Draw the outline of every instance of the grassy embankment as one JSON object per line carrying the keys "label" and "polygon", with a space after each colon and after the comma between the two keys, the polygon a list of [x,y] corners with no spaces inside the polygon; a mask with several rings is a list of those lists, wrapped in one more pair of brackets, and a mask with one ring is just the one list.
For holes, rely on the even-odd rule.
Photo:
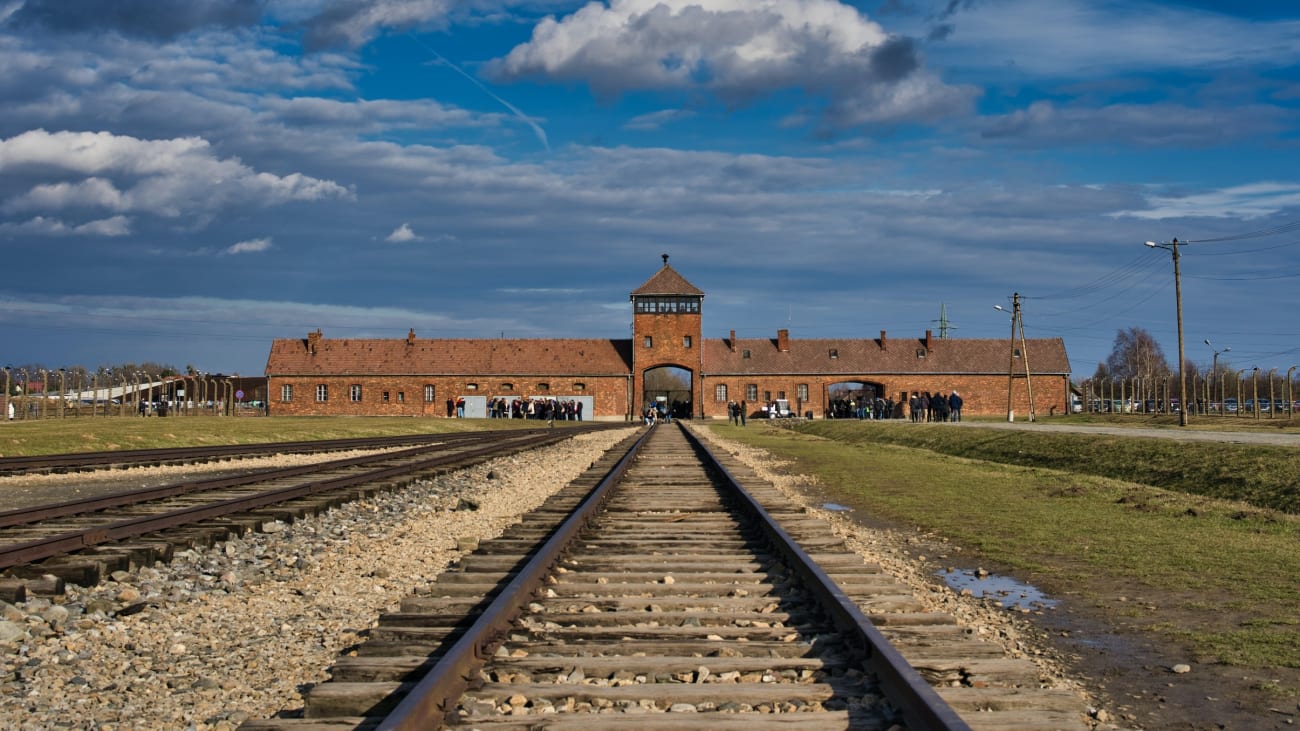
{"label": "grassy embankment", "polygon": [[[1300,517],[1274,508],[1296,510],[1300,456],[1296,450],[1228,444],[1201,445],[1149,439],[1016,432],[849,421],[815,421],[787,429],[760,423],[745,428],[714,426],[720,435],[745,441],[790,462],[789,471],[816,475],[827,500],[850,505],[885,520],[933,532],[978,554],[972,559],[997,564],[1051,593],[1090,603],[1119,622],[1188,644],[1199,660],[1257,667],[1300,667]],[[1294,696],[1300,688],[1268,688]]]}
{"label": "grassy embankment", "polygon": [[[22,456],[134,449],[264,443],[464,431],[486,429],[535,427],[545,422],[514,420],[469,419],[448,419],[312,417],[237,418],[204,417],[127,417],[56,419],[29,421],[0,422],[0,456]],[[572,423],[556,422],[557,429]]]}

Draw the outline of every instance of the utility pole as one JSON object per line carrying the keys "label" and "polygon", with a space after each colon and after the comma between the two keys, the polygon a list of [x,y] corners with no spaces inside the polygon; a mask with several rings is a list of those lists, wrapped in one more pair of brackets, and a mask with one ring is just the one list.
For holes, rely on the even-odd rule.
{"label": "utility pole", "polygon": [[1175,238],[1168,244],[1147,241],[1146,246],[1154,248],[1163,248],[1171,251],[1174,269],[1178,344],[1178,366],[1180,386],[1179,426],[1187,426],[1189,422],[1186,383],[1183,319],[1181,288],[1179,241]]}
{"label": "utility pole", "polygon": [[1018,293],[1013,293],[1014,324],[1018,326],[1021,345],[1020,349],[1026,377],[1027,394],[1029,406],[1029,422],[1036,421],[1035,405],[1032,390],[1032,380],[1028,361],[1027,344],[1024,333],[1023,322],[1019,297]]}

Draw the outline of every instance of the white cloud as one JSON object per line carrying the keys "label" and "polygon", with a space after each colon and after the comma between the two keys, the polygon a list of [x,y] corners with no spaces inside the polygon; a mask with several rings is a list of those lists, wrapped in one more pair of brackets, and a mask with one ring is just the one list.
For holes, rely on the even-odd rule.
{"label": "white cloud", "polygon": [[690,110],[672,109],[666,109],[633,117],[623,125],[625,129],[643,131],[651,131],[660,129],[664,125],[691,118],[696,114]]}
{"label": "white cloud", "polygon": [[273,240],[269,237],[263,237],[239,242],[227,248],[224,253],[231,255],[250,253],[262,252],[271,248]]}
{"label": "white cloud", "polygon": [[635,90],[687,91],[708,89],[732,106],[792,88],[827,98],[824,121],[836,127],[942,117],[965,108],[976,93],[971,89],[947,86],[923,69],[914,45],[909,40],[892,36],[850,6],[834,0],[611,0],[608,6],[593,2],[561,20],[547,18],[536,26],[531,40],[488,66],[489,72],[504,78],[546,77],[553,80],[585,82],[600,95],[615,95]]}
{"label": "white cloud", "polygon": [[1254,20],[1170,4],[1138,1],[1100,2],[1093,0],[1000,0],[996,2],[969,3],[950,19],[952,31],[945,40],[932,46],[933,53],[968,71],[975,69],[1001,74],[1009,70],[1034,76],[1081,76],[1092,78],[1104,73],[1177,69],[1200,69],[1243,65],[1284,66],[1294,64],[1300,55],[1300,22]]}
{"label": "white cloud", "polygon": [[1117,211],[1112,216],[1154,220],[1201,217],[1210,218],[1239,218],[1245,220],[1261,218],[1289,209],[1300,209],[1300,183],[1259,182],[1185,195],[1152,195],[1147,198],[1148,208]]}
{"label": "white cloud", "polygon": [[354,198],[352,191],[337,183],[297,173],[282,176],[254,170],[235,158],[218,158],[205,140],[190,137],[167,140],[146,140],[104,132],[49,132],[37,129],[0,141],[0,173],[38,172],[44,176],[85,176],[78,179],[39,184],[3,203],[3,210],[11,212],[31,211],[43,214],[70,209],[99,209],[150,214],[166,218],[212,213],[230,205],[278,205],[293,201]]}
{"label": "white cloud", "polygon": [[409,223],[403,223],[387,236],[385,241],[396,243],[404,243],[421,239],[415,233]]}
{"label": "white cloud", "polygon": [[119,215],[108,218],[90,221],[80,224],[71,226],[58,219],[38,216],[21,223],[0,223],[0,231],[19,233],[30,235],[62,236],[83,235],[118,237],[130,234],[132,218]]}

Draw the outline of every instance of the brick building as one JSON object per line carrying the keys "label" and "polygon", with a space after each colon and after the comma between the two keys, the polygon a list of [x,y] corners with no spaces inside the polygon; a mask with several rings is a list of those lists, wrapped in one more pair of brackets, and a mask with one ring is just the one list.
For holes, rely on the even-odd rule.
{"label": "brick building", "polygon": [[635,418],[649,404],[677,405],[680,415],[726,419],[729,401],[745,401],[750,415],[759,415],[762,405],[784,398],[797,413],[824,417],[837,401],[883,398],[896,404],[894,416],[904,416],[907,399],[916,392],[961,393],[967,415],[1029,414],[1031,392],[1036,414],[1065,413],[1069,394],[1069,362],[1061,338],[1012,341],[1005,339],[939,339],[927,331],[923,338],[877,338],[792,339],[786,329],[776,330],[774,338],[702,338],[703,293],[670,266],[665,254],[662,268],[630,295],[633,312],[632,339],[419,339],[412,329],[404,339],[327,339],[319,329],[303,338],[274,340],[267,365],[269,411],[274,415],[352,415],[455,416],[458,401],[467,417],[484,416],[494,400],[558,399],[584,404],[584,418],[611,419]]}

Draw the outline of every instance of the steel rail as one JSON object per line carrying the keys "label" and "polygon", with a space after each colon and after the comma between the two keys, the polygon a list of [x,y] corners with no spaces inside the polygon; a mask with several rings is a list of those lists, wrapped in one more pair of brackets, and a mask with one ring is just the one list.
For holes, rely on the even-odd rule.
{"label": "steel rail", "polygon": [[[286,453],[306,453],[352,449],[366,449],[471,439],[483,432],[434,433],[396,436],[324,440],[126,450],[8,457],[0,457],[0,474],[12,474],[42,470],[58,470],[89,469],[117,465],[129,465],[192,461],[230,457],[244,457]],[[609,424],[591,423],[591,425],[569,428],[584,431],[612,428]],[[515,433],[545,431],[550,429],[539,427],[527,427],[519,429],[495,430]]]}
{"label": "steel rail", "polygon": [[561,523],[502,590],[429,671],[376,727],[376,731],[423,731],[443,727],[447,714],[454,712],[454,702],[463,694],[475,672],[503,636],[571,544],[604,504],[658,426],[651,426],[588,494],[570,516]]}
{"label": "steel rail", "polygon": [[[320,493],[347,488],[481,457],[495,456],[505,451],[498,445],[446,455],[442,455],[397,466],[288,487],[148,516],[119,521],[8,546],[0,546],[0,569],[25,564],[97,545],[258,508]],[[523,440],[525,449],[537,448],[561,441],[573,435],[568,431],[544,430]]]}
{"label": "steel rail", "polygon": [[853,638],[866,661],[867,669],[874,672],[891,699],[897,699],[910,730],[969,731],[970,727],[938,694],[898,651],[853,601],[785,530],[690,429],[680,427],[694,447],[701,453],[740,499],[742,508],[760,524],[771,546],[781,554],[804,587],[814,594],[846,638]]}
{"label": "steel rail", "polygon": [[[379,462],[388,462],[418,456],[443,444],[439,443],[395,452],[367,455],[307,465],[265,469],[238,475],[174,483],[156,487],[125,491],[102,496],[0,512],[0,528],[29,524],[49,519],[73,516],[121,506],[217,489],[238,487],[335,469],[341,469]],[[474,432],[475,440],[463,439],[456,441],[467,442],[492,440],[496,444],[501,444],[501,432]],[[522,439],[534,433],[530,431],[525,434],[512,432],[505,435],[508,440]]]}

